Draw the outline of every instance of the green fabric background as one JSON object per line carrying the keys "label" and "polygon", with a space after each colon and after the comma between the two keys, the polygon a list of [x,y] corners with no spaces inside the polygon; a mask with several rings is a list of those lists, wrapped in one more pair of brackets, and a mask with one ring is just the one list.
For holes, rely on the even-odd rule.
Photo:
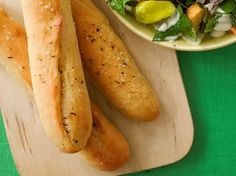
{"label": "green fabric background", "polygon": [[[178,52],[178,56],[182,74],[191,110],[195,128],[195,137],[193,145],[188,155],[180,161],[171,165],[134,174],[130,174],[130,176],[143,176],[141,175],[150,176],[158,175],[165,176],[196,176],[200,175],[225,176],[232,176],[236,175],[236,44],[217,50],[204,52]],[[0,176],[16,176],[17,172],[11,155],[5,134],[3,123],[0,117]]]}

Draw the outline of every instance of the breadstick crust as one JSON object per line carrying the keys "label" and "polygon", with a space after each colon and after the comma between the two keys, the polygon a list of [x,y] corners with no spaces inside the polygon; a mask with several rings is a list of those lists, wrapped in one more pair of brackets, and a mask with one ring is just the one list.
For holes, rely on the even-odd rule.
{"label": "breadstick crust", "polygon": [[118,35],[113,30],[104,14],[89,0],[71,0],[72,4],[72,10],[77,32],[80,48],[83,63],[90,77],[111,102],[121,111],[130,117],[142,121],[148,121],[153,120],[158,116],[160,109],[159,101],[154,91],[148,82],[140,72],[133,59],[130,55],[125,45]]}
{"label": "breadstick crust", "polygon": [[26,51],[27,46],[26,35],[24,30],[21,26],[11,19],[8,16],[3,9],[3,8],[0,7],[0,46],[1,44],[0,51],[0,64],[4,66],[8,72],[14,72],[18,77],[19,78],[23,78],[27,83],[31,81],[29,65],[28,58],[28,54]]}
{"label": "breadstick crust", "polygon": [[[91,103],[91,107],[93,118],[93,124],[92,131],[87,144],[85,148],[80,152],[90,164],[97,169],[109,171],[114,170],[122,166],[128,161],[129,157],[129,148],[128,144],[125,139],[119,131],[110,123],[99,109],[94,103]],[[23,80],[28,91],[32,89],[31,79],[29,65],[27,51],[27,44],[25,31],[22,26],[18,24],[14,21],[9,18],[0,6],[0,41],[1,45],[0,50],[0,63],[9,73],[13,73],[17,80]]]}
{"label": "breadstick crust", "polygon": [[116,170],[126,163],[128,161],[130,154],[129,148],[128,144],[125,139],[122,135],[107,119],[97,106],[93,103],[91,103],[92,112],[93,116],[93,126],[90,138],[86,146],[81,152],[81,154],[85,156],[91,165],[101,170],[110,171]]}
{"label": "breadstick crust", "polygon": [[79,51],[73,19],[69,0],[42,0],[38,1],[32,0],[21,0],[23,9],[24,19],[28,41],[28,49],[31,72],[33,91],[36,103],[42,122],[48,136],[63,152],[72,153],[80,151],[86,144],[90,135],[92,126],[92,118],[89,99],[84,77]]}

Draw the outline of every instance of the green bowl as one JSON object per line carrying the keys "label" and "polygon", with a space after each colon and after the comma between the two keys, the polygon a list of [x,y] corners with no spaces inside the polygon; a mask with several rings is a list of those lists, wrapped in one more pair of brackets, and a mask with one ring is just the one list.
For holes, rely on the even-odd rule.
{"label": "green bowl", "polygon": [[204,38],[200,45],[192,45],[181,39],[174,41],[152,42],[154,41],[152,41],[154,34],[154,30],[153,30],[142,24],[137,22],[133,17],[128,15],[124,17],[117,13],[116,11],[112,10],[113,12],[120,21],[132,31],[141,37],[151,42],[159,45],[177,50],[188,51],[199,51],[210,50],[220,48],[236,42],[236,35],[230,32],[221,37],[217,38],[208,37]]}

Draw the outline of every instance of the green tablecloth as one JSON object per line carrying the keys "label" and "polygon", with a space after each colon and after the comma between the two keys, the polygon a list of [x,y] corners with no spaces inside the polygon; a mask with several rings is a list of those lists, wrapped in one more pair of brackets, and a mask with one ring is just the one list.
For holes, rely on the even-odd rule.
{"label": "green tablecloth", "polygon": [[[230,176],[236,176],[236,44],[224,48],[206,52],[178,52],[178,56],[184,82],[189,101],[195,128],[195,138],[192,148],[187,156],[183,160],[171,165],[130,175],[144,175],[151,176],[155,175],[172,176],[195,176],[199,175]],[[2,120],[0,117],[0,176],[15,176],[17,173],[9,148],[5,134]]]}

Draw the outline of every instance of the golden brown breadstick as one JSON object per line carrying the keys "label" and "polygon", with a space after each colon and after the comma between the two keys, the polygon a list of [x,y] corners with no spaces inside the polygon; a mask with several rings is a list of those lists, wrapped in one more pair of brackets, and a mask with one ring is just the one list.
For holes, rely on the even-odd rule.
{"label": "golden brown breadstick", "polygon": [[42,0],[38,1],[32,0],[21,0],[22,4],[24,20],[25,24],[28,42],[28,49],[33,90],[36,103],[41,119],[43,125],[48,135],[52,140],[62,151],[71,153],[79,151],[85,146],[91,132],[92,123],[92,119],[89,99],[84,77],[79,51],[74,24],[71,12],[70,0]]}
{"label": "golden brown breadstick", "polygon": [[71,0],[72,4],[72,11],[76,26],[77,34],[79,41],[80,49],[83,63],[90,77],[111,102],[120,110],[130,117],[143,121],[147,121],[155,119],[160,111],[159,103],[155,94],[149,83],[139,71],[133,59],[130,55],[125,45],[111,27],[108,20],[100,10],[89,0]]}
{"label": "golden brown breadstick", "polygon": [[[115,127],[110,123],[99,109],[92,103],[91,107],[93,119],[93,126],[92,131],[87,144],[81,152],[85,157],[92,165],[92,166],[102,170],[114,170],[121,166],[128,160],[129,156],[129,147],[125,139]],[[31,83],[31,79],[29,71],[29,67],[27,51],[27,45],[25,32],[21,25],[19,25],[8,17],[4,11],[0,7],[0,41],[1,45],[0,50],[0,64],[10,73],[15,75],[18,80],[22,80],[25,82],[25,86],[30,90],[32,86]]]}
{"label": "golden brown breadstick", "polygon": [[0,6],[0,64],[4,66],[7,71],[15,73],[18,77],[19,78],[24,80],[28,83],[31,82],[30,72],[28,59],[27,46],[26,35],[24,30],[21,25],[17,24],[15,21],[11,20],[10,19],[2,8]]}
{"label": "golden brown breadstick", "polygon": [[91,103],[92,112],[93,116],[93,126],[91,135],[86,146],[85,147],[81,152],[91,164],[93,166],[101,170],[111,171],[116,169],[123,165],[129,158],[129,147],[126,141],[122,135],[106,118],[103,114],[98,108],[95,104]]}

